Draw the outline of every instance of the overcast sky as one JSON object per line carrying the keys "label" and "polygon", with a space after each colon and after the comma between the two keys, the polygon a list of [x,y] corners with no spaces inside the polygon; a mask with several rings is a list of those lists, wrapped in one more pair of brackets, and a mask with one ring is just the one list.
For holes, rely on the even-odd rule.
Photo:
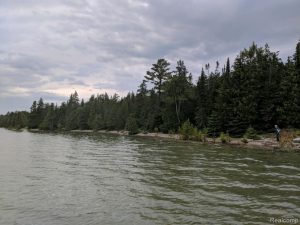
{"label": "overcast sky", "polygon": [[247,47],[254,41],[262,46],[267,42],[273,51],[279,51],[283,60],[294,53],[295,46],[300,37],[300,0],[213,0],[52,0],[0,0],[0,114],[9,111],[29,109],[33,101],[43,97],[45,101],[58,102],[67,100],[68,96],[76,90],[81,98],[87,98],[91,95],[105,92],[112,94],[116,91],[120,96],[124,95],[129,91],[135,91],[142,80],[145,73],[158,58],[165,58],[174,65],[178,59],[183,59],[188,69],[193,75],[196,80],[203,65],[208,62],[213,66],[217,60],[224,62],[227,57],[234,58],[242,49]]}

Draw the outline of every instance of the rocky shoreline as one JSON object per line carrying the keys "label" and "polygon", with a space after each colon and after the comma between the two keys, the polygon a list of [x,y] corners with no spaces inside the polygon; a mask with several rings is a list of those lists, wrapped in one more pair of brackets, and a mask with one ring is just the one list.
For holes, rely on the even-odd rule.
{"label": "rocky shoreline", "polygon": [[[288,149],[286,148],[282,148],[279,143],[274,139],[276,138],[263,137],[263,138],[259,140],[247,139],[248,143],[244,143],[241,138],[231,138],[231,141],[223,144],[219,137],[215,139],[211,138],[206,138],[206,142],[201,142],[199,143],[215,144],[222,145],[226,145],[245,148],[252,149],[257,149],[273,151],[299,151],[300,153],[300,143],[293,143],[292,147]],[[179,140],[189,142],[195,142],[197,141],[187,140],[182,140],[179,134],[173,134],[153,133],[140,133],[135,136],[143,137],[162,138],[166,138],[175,140]],[[120,133],[117,132],[118,134],[122,134],[122,132]]]}
{"label": "rocky shoreline", "polygon": [[[131,136],[138,137],[150,138],[167,139],[188,142],[194,142],[208,144],[216,144],[222,146],[222,145],[227,146],[239,147],[247,149],[257,149],[271,151],[297,152],[300,152],[300,143],[294,141],[293,145],[288,148],[282,147],[274,138],[268,137],[263,137],[259,140],[247,139],[247,143],[243,143],[242,138],[231,138],[231,141],[223,144],[219,138],[214,139],[210,138],[206,138],[206,142],[201,142],[190,140],[182,140],[179,134],[175,134],[153,133],[140,133]],[[113,131],[101,130],[97,131],[89,130],[72,130],[66,132],[75,133],[96,133],[109,134],[129,136],[128,131]],[[30,132],[42,132],[41,130],[37,129],[31,129]]]}

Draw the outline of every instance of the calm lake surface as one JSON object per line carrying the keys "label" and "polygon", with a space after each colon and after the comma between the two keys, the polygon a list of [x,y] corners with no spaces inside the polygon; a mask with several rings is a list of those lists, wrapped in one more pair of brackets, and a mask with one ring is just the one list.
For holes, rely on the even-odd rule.
{"label": "calm lake surface", "polygon": [[253,150],[231,149],[227,147],[207,146],[200,144],[99,134],[62,134],[19,132],[0,129],[0,225],[14,224],[27,225],[53,225],[142,224],[269,224],[270,217],[279,218],[284,217],[300,217],[300,153],[275,153]]}

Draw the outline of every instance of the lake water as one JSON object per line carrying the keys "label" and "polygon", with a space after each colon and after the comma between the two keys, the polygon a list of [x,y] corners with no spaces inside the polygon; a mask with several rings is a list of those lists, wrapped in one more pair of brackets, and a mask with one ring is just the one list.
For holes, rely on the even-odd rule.
{"label": "lake water", "polygon": [[77,225],[120,224],[125,225],[142,224],[270,224],[270,218],[300,218],[300,153],[274,153],[256,150],[234,149],[226,147],[208,146],[199,144],[133,137],[118,136],[103,134],[62,134],[19,132],[0,129],[0,225]]}

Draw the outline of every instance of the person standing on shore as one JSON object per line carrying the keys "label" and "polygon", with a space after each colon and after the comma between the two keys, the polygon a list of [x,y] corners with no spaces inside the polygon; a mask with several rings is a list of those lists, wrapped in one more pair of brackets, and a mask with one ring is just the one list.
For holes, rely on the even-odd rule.
{"label": "person standing on shore", "polygon": [[280,137],[280,133],[281,131],[279,127],[277,126],[279,125],[275,125],[275,129],[276,139],[279,143]]}

